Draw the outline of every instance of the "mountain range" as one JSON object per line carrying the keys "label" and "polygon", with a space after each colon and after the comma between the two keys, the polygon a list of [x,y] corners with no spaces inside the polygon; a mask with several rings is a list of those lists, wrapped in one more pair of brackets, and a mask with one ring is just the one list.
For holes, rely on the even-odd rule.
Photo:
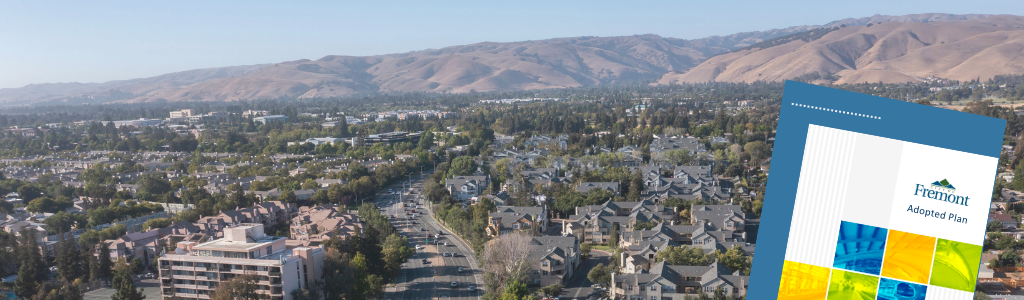
{"label": "mountain range", "polygon": [[728,82],[779,81],[813,73],[836,75],[838,82],[906,82],[928,77],[959,79],[989,78],[1001,74],[1024,74],[1024,58],[1020,57],[1024,44],[1024,17],[1005,15],[916,14],[901,16],[882,16],[840,20],[821,25],[809,25],[688,40],[650,35],[607,37],[579,37],[503,43],[487,42],[403,53],[372,56],[326,56],[319,59],[193,70],[145,78],[97,83],[58,83],[34,84],[19,88],[0,89],[0,105],[166,101],[230,101],[285,97],[312,98],[338,97],[385,92],[441,92],[462,93],[476,91],[527,90],[643,82],[662,84],[720,81]]}

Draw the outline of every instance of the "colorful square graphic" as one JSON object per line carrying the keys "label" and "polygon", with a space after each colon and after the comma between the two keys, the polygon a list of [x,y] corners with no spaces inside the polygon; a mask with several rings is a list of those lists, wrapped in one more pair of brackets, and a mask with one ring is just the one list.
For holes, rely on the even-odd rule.
{"label": "colorful square graphic", "polygon": [[881,278],[878,288],[877,299],[882,300],[924,300],[927,292],[927,286],[885,278]]}
{"label": "colorful square graphic", "polygon": [[890,230],[888,238],[886,242],[886,248],[881,275],[907,281],[925,284],[927,284],[932,263],[932,258],[935,248],[936,238],[927,236],[904,232],[896,230]]}
{"label": "colorful square graphic", "polygon": [[930,284],[933,285],[969,292],[974,292],[977,275],[979,271],[980,261],[982,250],[982,246],[942,239],[937,240],[935,255]]}
{"label": "colorful square graphic", "polygon": [[834,269],[831,276],[831,281],[829,285],[827,297],[828,300],[874,300],[876,295],[876,291],[879,281],[878,277],[846,271]]}
{"label": "colorful square graphic", "polygon": [[822,267],[790,261],[786,260],[784,263],[781,281],[779,287],[779,293],[777,299],[799,300],[825,299],[828,290],[829,276],[832,268]]}
{"label": "colorful square graphic", "polygon": [[850,222],[842,221],[839,232],[835,255],[833,262],[833,267],[843,269],[876,275],[880,274],[886,242],[887,234],[887,229]]}

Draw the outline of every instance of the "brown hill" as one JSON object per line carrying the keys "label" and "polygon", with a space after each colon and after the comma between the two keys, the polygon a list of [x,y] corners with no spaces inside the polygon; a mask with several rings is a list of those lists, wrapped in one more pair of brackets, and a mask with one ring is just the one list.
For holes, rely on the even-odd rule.
{"label": "brown hill", "polygon": [[[649,35],[610,37],[580,37],[504,43],[488,42],[404,53],[365,57],[335,56],[270,64],[193,70],[146,78],[98,83],[68,83],[36,84],[14,89],[0,89],[0,105],[163,101],[227,101],[285,97],[314,98],[337,97],[384,92],[454,92],[546,89],[657,80],[668,82],[780,80],[813,72],[838,73],[846,79],[860,81],[903,79],[910,80],[930,72],[941,77],[966,76],[972,78],[998,72],[1017,73],[1015,65],[981,69],[959,65],[959,61],[967,62],[966,66],[991,65],[1012,61],[1014,56],[1012,26],[1020,23],[1017,17],[990,18],[984,15],[919,14],[902,16],[877,16],[836,21],[824,26],[809,25],[687,40]],[[833,31],[822,29],[840,25],[855,26]],[[925,68],[918,65],[933,66],[932,71],[903,72]],[[910,22],[859,26],[876,22]],[[945,47],[935,47],[945,41]]]}
{"label": "brown hill", "polygon": [[883,22],[860,26],[837,27],[799,34],[713,57],[690,70],[683,72],[671,72],[659,79],[658,84],[706,82],[710,81],[731,82],[780,81],[808,74],[834,74],[839,77],[836,83],[879,82],[891,83],[916,81],[926,77],[936,77],[960,80],[986,79],[1003,74],[1024,74],[1024,17],[1003,15],[972,19],[935,22]]}

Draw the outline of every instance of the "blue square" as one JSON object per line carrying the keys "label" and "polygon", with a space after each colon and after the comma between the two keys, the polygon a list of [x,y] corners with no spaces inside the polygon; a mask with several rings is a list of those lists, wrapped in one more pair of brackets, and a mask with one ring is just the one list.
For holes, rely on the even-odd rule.
{"label": "blue square", "polygon": [[885,278],[880,279],[877,295],[877,300],[924,300],[926,295],[927,286],[923,285]]}
{"label": "blue square", "polygon": [[881,270],[887,235],[887,229],[883,228],[842,221],[840,228],[833,265],[836,268],[859,272],[868,274],[879,275]]}

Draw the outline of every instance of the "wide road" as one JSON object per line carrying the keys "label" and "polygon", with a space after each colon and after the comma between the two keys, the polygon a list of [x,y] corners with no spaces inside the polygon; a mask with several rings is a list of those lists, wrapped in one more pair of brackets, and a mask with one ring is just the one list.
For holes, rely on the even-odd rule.
{"label": "wide road", "polygon": [[[482,273],[476,266],[476,261],[471,248],[437,223],[426,209],[422,195],[423,179],[430,174],[424,176],[414,175],[413,179],[384,189],[375,198],[375,203],[385,215],[390,217],[392,223],[409,241],[411,248],[417,245],[421,247],[403,266],[396,280],[396,286],[387,288],[383,298],[391,300],[424,300],[428,299],[447,300],[465,300],[478,299],[482,293],[478,291],[470,292],[470,286],[480,288]],[[439,245],[433,245],[439,231],[441,232]],[[445,252],[458,254],[455,256],[443,256]],[[453,287],[451,282],[456,282],[457,286]],[[459,267],[463,267],[463,272],[458,271]]]}

